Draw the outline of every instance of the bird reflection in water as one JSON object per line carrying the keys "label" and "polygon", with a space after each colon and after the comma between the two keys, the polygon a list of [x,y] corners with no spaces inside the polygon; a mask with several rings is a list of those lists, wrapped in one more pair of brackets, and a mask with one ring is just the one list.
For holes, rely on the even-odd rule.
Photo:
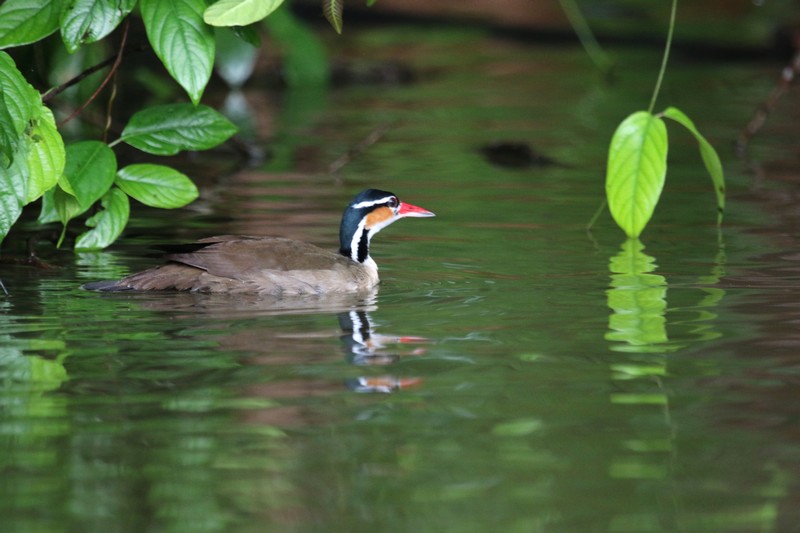
{"label": "bird reflection in water", "polygon": [[[424,338],[411,336],[396,336],[377,334],[373,333],[374,326],[368,312],[352,310],[348,312],[339,313],[338,318],[342,333],[341,337],[347,360],[352,364],[360,366],[387,366],[395,363],[405,355],[416,356],[423,355],[425,351],[424,347],[417,347],[406,353],[401,353],[393,347],[398,344],[418,344],[428,341]],[[349,389],[359,393],[388,393],[420,385],[422,378],[400,378],[388,375],[380,376],[363,376],[347,380],[346,384]]]}

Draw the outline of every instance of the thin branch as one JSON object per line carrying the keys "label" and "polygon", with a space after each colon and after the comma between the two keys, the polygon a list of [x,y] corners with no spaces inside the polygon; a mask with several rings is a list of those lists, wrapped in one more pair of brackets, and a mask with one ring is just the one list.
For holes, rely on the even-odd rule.
{"label": "thin branch", "polygon": [[86,101],[68,117],[60,122],[59,127],[69,122],[81,113],[99,94],[115,74],[121,62],[128,34],[129,24],[129,20],[126,19],[125,25],[118,53],[112,67],[100,85]]}
{"label": "thin branch", "polygon": [[652,114],[664,77],[673,38],[676,17],[677,5],[677,0],[673,0],[672,5],[668,34],[661,66],[654,90],[648,111]]}
{"label": "thin branch", "polygon": [[46,103],[69,88],[79,83],[96,72],[115,62],[118,54],[116,54],[109,57],[103,61],[93,66],[88,68],[76,76],[66,82],[47,91],[42,97],[42,101]]}
{"label": "thin branch", "polygon": [[379,141],[391,127],[392,123],[384,123],[374,129],[363,139],[357,144],[348,150],[329,166],[329,173],[336,174],[345,166],[371,146]]}

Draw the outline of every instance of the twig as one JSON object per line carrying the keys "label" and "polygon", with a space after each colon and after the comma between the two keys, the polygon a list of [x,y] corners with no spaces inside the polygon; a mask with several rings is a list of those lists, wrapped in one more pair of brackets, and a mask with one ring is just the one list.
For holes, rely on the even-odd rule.
{"label": "twig", "polygon": [[379,141],[391,127],[392,123],[384,123],[374,129],[363,139],[357,144],[349,149],[329,166],[329,173],[336,174],[345,166],[371,146]]}
{"label": "twig", "polygon": [[0,290],[1,288],[3,292],[6,297],[10,296],[9,295],[9,293],[3,283],[1,279],[0,281]]}
{"label": "twig", "polygon": [[116,61],[117,55],[116,54],[109,57],[103,61],[93,66],[88,68],[76,76],[62,84],[48,90],[42,97],[42,101],[46,103],[69,88],[79,83],[84,79],[98,71],[106,67]]}
{"label": "twig", "polygon": [[745,127],[741,132],[737,141],[737,152],[739,156],[743,156],[750,141],[765,123],[767,117],[774,109],[779,101],[788,90],[795,77],[800,73],[800,32],[794,38],[795,53],[791,61],[782,71],[777,85],[772,91],[765,101],[761,104]]}
{"label": "twig", "polygon": [[59,127],[69,122],[77,116],[95,99],[117,71],[122,58],[127,38],[129,26],[129,19],[126,19],[125,25],[119,49],[112,67],[100,85],[86,101],[68,117],[60,122]]}

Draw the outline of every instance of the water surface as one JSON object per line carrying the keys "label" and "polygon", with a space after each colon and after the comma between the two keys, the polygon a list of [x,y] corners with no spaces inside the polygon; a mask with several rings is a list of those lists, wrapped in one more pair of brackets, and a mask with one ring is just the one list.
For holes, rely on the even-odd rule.
{"label": "water surface", "polygon": [[[0,301],[0,468],[0,519],[4,531],[630,531],[791,531],[800,521],[797,509],[797,371],[800,264],[796,202],[797,161],[790,157],[798,112],[787,103],[755,141],[749,162],[734,158],[731,142],[772,83],[770,66],[702,63],[675,57],[662,99],[687,111],[723,154],[731,194],[723,231],[716,228],[713,194],[691,138],[671,128],[670,168],[663,202],[641,242],[626,242],[606,213],[590,233],[584,227],[602,199],[606,144],[619,120],[648,103],[660,51],[617,49],[620,78],[605,85],[578,47],[532,46],[468,31],[433,32],[383,29],[379,32],[355,32],[337,45],[340,54],[363,61],[399,58],[421,75],[415,84],[341,87],[329,93],[288,93],[266,100],[262,86],[245,92],[255,107],[273,106],[275,127],[267,133],[275,156],[261,168],[208,178],[200,202],[167,218],[140,210],[123,240],[106,253],[74,255],[41,247],[48,269],[4,263],[1,276],[11,295]],[[401,221],[373,239],[373,253],[384,281],[376,295],[358,300],[293,302],[279,307],[262,301],[198,295],[104,295],[78,289],[86,281],[119,276],[153,264],[142,252],[149,245],[223,233],[280,234],[335,248],[340,212],[351,196],[365,187],[380,187],[437,213],[437,218]],[[480,146],[502,140],[525,141],[558,164],[515,169],[496,167],[481,154]],[[384,135],[331,176],[328,166],[379,127]]]}

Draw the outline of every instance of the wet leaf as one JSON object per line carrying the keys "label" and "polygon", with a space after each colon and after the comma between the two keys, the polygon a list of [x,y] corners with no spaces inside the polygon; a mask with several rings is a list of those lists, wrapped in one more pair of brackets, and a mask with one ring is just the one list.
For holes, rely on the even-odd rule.
{"label": "wet leaf", "polygon": [[202,13],[205,8],[205,0],[141,0],[139,5],[149,40],[157,55],[173,78],[185,89],[193,103],[198,103],[210,78],[214,60],[215,44],[212,28],[203,22]]}
{"label": "wet leaf", "polygon": [[67,146],[66,152],[66,164],[62,178],[59,182],[60,187],[66,192],[72,194],[78,202],[81,213],[85,211],[98,200],[105,195],[113,184],[117,169],[116,157],[111,149],[104,143],[97,141],[84,141]]}
{"label": "wet leaf", "polygon": [[652,216],[664,185],[667,165],[666,161],[668,148],[666,127],[661,119],[647,112],[641,111],[632,114],[621,123],[615,132],[610,145],[606,179],[606,193],[611,214],[618,225],[630,237],[634,238],[639,236]]}
{"label": "wet leaf", "polygon": [[189,104],[171,104],[148,108],[135,114],[130,120],[122,132],[121,140],[145,152],[157,155],[173,155],[183,150],[205,150],[218,145],[226,140],[237,131],[236,126],[214,109],[203,105],[193,106]]}
{"label": "wet leaf", "polygon": [[324,16],[338,34],[342,33],[343,20],[342,16],[343,6],[343,0],[323,0],[323,12]]}
{"label": "wet leaf", "polygon": [[282,4],[284,0],[219,0],[207,8],[203,15],[203,20],[208,24],[214,26],[244,26],[264,19]]}
{"label": "wet leaf", "polygon": [[101,201],[103,209],[86,221],[86,226],[94,228],[78,236],[74,248],[81,251],[102,249],[108,246],[116,240],[122,232],[128,221],[130,208],[128,196],[118,188],[114,187],[108,191]]}
{"label": "wet leaf", "polygon": [[77,51],[81,44],[96,42],[112,32],[130,12],[136,4],[136,0],[72,0],[66,8],[62,10],[61,15],[60,29],[63,42],[70,53]]}
{"label": "wet leaf", "polygon": [[718,212],[718,223],[721,223],[725,207],[725,186],[724,173],[720,159],[716,151],[713,147],[697,129],[692,120],[680,110],[674,107],[669,107],[663,113],[664,116],[673,120],[682,125],[693,134],[698,143],[702,160],[712,180],[716,196]]}
{"label": "wet leaf", "polygon": [[55,186],[64,169],[65,163],[65,147],[61,136],[56,127],[55,121],[51,111],[44,106],[42,115],[35,123],[26,137],[29,148],[27,159],[28,174],[26,182],[26,204],[38,199],[46,191]]}
{"label": "wet leaf", "polygon": [[0,7],[0,49],[32,43],[40,40],[58,30],[60,14],[65,0],[6,0]]}
{"label": "wet leaf", "polygon": [[196,186],[187,176],[167,166],[152,164],[134,164],[123,168],[117,173],[116,184],[128,195],[146,205],[153,207],[169,209],[182,207],[195,200],[199,194]]}

